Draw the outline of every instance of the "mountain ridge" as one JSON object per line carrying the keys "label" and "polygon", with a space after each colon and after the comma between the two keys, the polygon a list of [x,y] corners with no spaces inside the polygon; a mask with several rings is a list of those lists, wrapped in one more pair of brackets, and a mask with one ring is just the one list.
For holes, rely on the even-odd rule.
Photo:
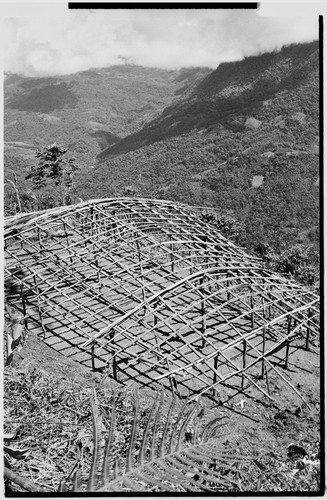
{"label": "mountain ridge", "polygon": [[108,157],[133,150],[155,141],[189,132],[194,128],[198,129],[221,125],[234,131],[240,131],[245,123],[234,119],[235,115],[240,115],[242,111],[246,112],[250,109],[255,113],[260,103],[285,90],[289,90],[303,83],[309,72],[317,63],[318,42],[312,42],[308,44],[298,44],[285,47],[279,52],[266,53],[258,56],[252,56],[236,62],[220,64],[218,68],[202,80],[188,98],[165,108],[161,116],[145,125],[141,131],[124,138],[117,144],[99,153],[98,158],[101,162]]}

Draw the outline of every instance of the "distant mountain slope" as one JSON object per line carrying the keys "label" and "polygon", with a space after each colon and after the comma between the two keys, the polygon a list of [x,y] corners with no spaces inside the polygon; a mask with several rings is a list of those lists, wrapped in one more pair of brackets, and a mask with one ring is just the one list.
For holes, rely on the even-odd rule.
{"label": "distant mountain slope", "polygon": [[122,137],[140,130],[145,123],[160,114],[168,104],[191,91],[197,83],[211,71],[206,68],[195,68],[184,70],[169,71],[152,68],[146,68],[130,65],[123,65],[96,70],[91,70],[66,76],[43,78],[27,78],[17,75],[8,75],[4,82],[5,111],[4,116],[4,137],[8,152],[28,159],[32,156],[30,150],[15,149],[14,142],[26,143],[36,149],[55,142],[65,145],[79,162],[87,166],[94,164],[93,157],[103,149],[119,141]]}
{"label": "distant mountain slope", "polygon": [[[220,64],[219,68],[207,76],[196,88],[188,98],[166,108],[160,117],[145,125],[141,131],[127,137],[99,154],[98,159],[102,161],[112,156],[130,151],[166,138],[177,136],[195,129],[211,129],[220,125],[234,132],[245,130],[246,117],[259,114],[268,101],[285,93],[294,91],[309,82],[313,72],[317,71],[318,59],[318,41],[307,44],[292,45],[284,48],[279,52],[269,53],[250,57],[238,62]],[[303,102],[302,106],[306,107],[306,112],[310,112],[310,103]]]}
{"label": "distant mountain slope", "polygon": [[269,242],[276,250],[293,243],[318,244],[319,192],[319,69],[318,42],[285,47],[281,52],[248,58],[243,61],[222,65],[199,84],[188,97],[165,109],[161,116],[145,126],[141,131],[118,142],[101,154],[101,161],[91,175],[79,179],[77,190],[84,199],[111,195],[129,185],[140,195],[160,197],[195,204],[216,207],[235,216],[244,222],[246,231],[245,244],[250,248],[263,241]]}

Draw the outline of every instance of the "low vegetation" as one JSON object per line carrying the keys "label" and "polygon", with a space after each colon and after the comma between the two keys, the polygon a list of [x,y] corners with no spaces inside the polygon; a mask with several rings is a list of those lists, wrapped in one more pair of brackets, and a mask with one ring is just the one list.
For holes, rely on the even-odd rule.
{"label": "low vegetation", "polygon": [[[4,208],[6,216],[69,204],[89,199],[122,195],[161,198],[203,207],[202,220],[216,226],[228,238],[264,259],[269,268],[293,278],[319,293],[319,98],[318,43],[285,46],[281,52],[266,54],[222,65],[214,72],[202,67],[172,72],[126,65],[57,78],[29,79],[10,74],[5,80],[5,179]],[[247,399],[245,413],[242,406],[216,407],[205,401],[206,411],[188,409],[176,419],[176,456],[172,462],[164,451],[158,463],[154,458],[162,443],[171,450],[162,437],[171,437],[171,401],[165,397],[155,400],[154,392],[142,389],[137,398],[130,388],[122,389],[105,375],[86,373],[58,355],[36,339],[29,338],[4,373],[5,493],[32,492],[133,490],[189,492],[193,491],[238,492],[320,492],[319,401],[311,386],[305,389],[312,408],[265,407]],[[197,442],[193,419],[198,420],[200,431],[211,421],[220,424],[222,415],[228,422],[230,434],[224,429],[221,436],[207,434],[207,441]],[[228,452],[223,466],[211,453]],[[208,453],[204,463],[197,452],[205,442]],[[241,438],[236,431],[236,420],[243,425]],[[252,183],[255,176],[262,178],[260,186]],[[137,469],[144,456],[144,470]],[[185,466],[175,464],[184,457]],[[310,374],[316,374],[313,363]],[[170,468],[174,464],[174,479]]]}

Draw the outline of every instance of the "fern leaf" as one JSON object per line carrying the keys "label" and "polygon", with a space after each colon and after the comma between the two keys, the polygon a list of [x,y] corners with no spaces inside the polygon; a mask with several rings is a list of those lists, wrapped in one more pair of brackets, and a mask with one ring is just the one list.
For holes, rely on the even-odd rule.
{"label": "fern leaf", "polygon": [[164,448],[164,444],[168,434],[171,423],[171,416],[174,408],[177,402],[177,398],[174,398],[169,408],[165,426],[162,437],[159,449],[159,455],[157,456],[161,457],[163,456]]}
{"label": "fern leaf", "polygon": [[80,492],[81,490],[81,486],[80,482],[79,471],[77,470],[74,475],[73,478],[73,491],[76,492]]}
{"label": "fern leaf", "polygon": [[[240,457],[227,448],[225,431],[229,430],[225,418],[221,417],[213,419],[200,431],[200,426],[204,413],[198,404],[192,405],[185,403],[174,418],[177,399],[173,400],[169,406],[162,435],[159,435],[159,421],[162,414],[163,400],[163,393],[158,394],[154,402],[143,433],[139,449],[136,438],[139,419],[139,398],[136,391],[134,397],[134,414],[129,443],[125,459],[125,470],[119,470],[118,459],[113,460],[113,478],[110,480],[109,467],[109,462],[111,458],[116,421],[116,401],[113,399],[108,439],[107,438],[102,467],[101,484],[97,489],[96,484],[99,462],[99,434],[97,430],[97,424],[98,418],[96,406],[92,400],[92,410],[94,430],[94,448],[92,465],[88,485],[89,491],[105,492],[150,491],[184,492],[215,491],[239,491],[240,487],[238,470],[236,465]],[[185,431],[192,424],[193,439],[186,442]],[[134,458],[138,450],[139,456],[135,462]]]}
{"label": "fern leaf", "polygon": [[[112,405],[111,418],[108,437],[107,438],[104,458],[101,479],[102,482],[109,482],[109,463],[110,453],[113,445],[114,435],[114,431],[116,423],[116,414],[115,399],[113,396],[112,401]],[[114,465],[114,480],[115,478],[115,467]]]}
{"label": "fern leaf", "polygon": [[96,487],[97,479],[97,468],[99,461],[100,452],[99,447],[99,439],[98,420],[99,418],[95,401],[91,397],[91,405],[93,425],[93,455],[91,468],[90,472],[89,479],[87,486],[87,491],[95,491]]}
{"label": "fern leaf", "polygon": [[[146,446],[147,440],[149,433],[150,428],[152,423],[152,419],[155,414],[158,416],[158,411],[156,411],[157,407],[157,398],[154,404],[153,404],[151,412],[148,418],[147,425],[144,432],[141,446],[139,451],[138,462],[138,466],[142,466],[143,462],[146,458]],[[152,437],[152,445],[155,438],[155,434],[153,432]]]}
{"label": "fern leaf", "polygon": [[168,453],[172,453],[173,451],[174,441],[176,437],[178,432],[178,428],[182,420],[183,415],[187,409],[187,403],[185,403],[177,417],[177,418],[174,425],[173,426],[171,435],[169,448]]}
{"label": "fern leaf", "polygon": [[142,490],[139,484],[135,482],[132,478],[125,475],[122,480],[125,487],[126,486],[129,490],[136,491],[142,491]]}
{"label": "fern leaf", "polygon": [[134,419],[131,431],[131,433],[128,450],[126,460],[126,472],[127,474],[130,470],[132,466],[132,452],[134,447],[134,443],[135,437],[138,418],[138,410],[139,402],[138,395],[137,391],[135,391],[134,396]]}
{"label": "fern leaf", "polygon": [[181,426],[180,429],[177,443],[176,447],[176,451],[178,451],[180,448],[185,435],[185,431],[187,426],[191,420],[195,413],[198,408],[198,407],[196,404],[188,413],[184,419],[184,421]]}
{"label": "fern leaf", "polygon": [[[147,467],[141,472],[137,471],[136,470],[135,475],[140,481],[144,482],[151,487],[155,487],[161,489],[163,484],[163,482],[162,478],[158,472],[158,471]],[[167,486],[167,491],[174,491],[176,490],[168,485]]]}
{"label": "fern leaf", "polygon": [[161,391],[161,393],[158,410],[157,411],[155,415],[155,418],[153,428],[150,457],[149,459],[150,461],[154,460],[155,456],[155,448],[157,432],[158,425],[159,419],[161,413],[163,401],[163,391]]}

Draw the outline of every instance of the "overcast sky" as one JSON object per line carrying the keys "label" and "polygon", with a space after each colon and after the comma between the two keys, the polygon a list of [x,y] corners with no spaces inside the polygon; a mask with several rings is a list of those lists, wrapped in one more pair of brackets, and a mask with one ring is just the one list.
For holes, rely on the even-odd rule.
{"label": "overcast sky", "polygon": [[101,67],[128,62],[139,65],[171,69],[190,66],[208,66],[215,69],[221,62],[238,60],[250,55],[279,48],[285,44],[310,41],[318,38],[318,20],[316,15],[305,15],[293,4],[292,18],[276,8],[273,16],[264,17],[260,11],[207,9],[135,10],[128,9],[112,10],[94,10],[68,11],[67,4],[42,6],[36,10],[12,9],[6,15],[4,21],[4,68],[6,72],[13,72],[31,76],[40,76],[72,73],[94,67]]}

